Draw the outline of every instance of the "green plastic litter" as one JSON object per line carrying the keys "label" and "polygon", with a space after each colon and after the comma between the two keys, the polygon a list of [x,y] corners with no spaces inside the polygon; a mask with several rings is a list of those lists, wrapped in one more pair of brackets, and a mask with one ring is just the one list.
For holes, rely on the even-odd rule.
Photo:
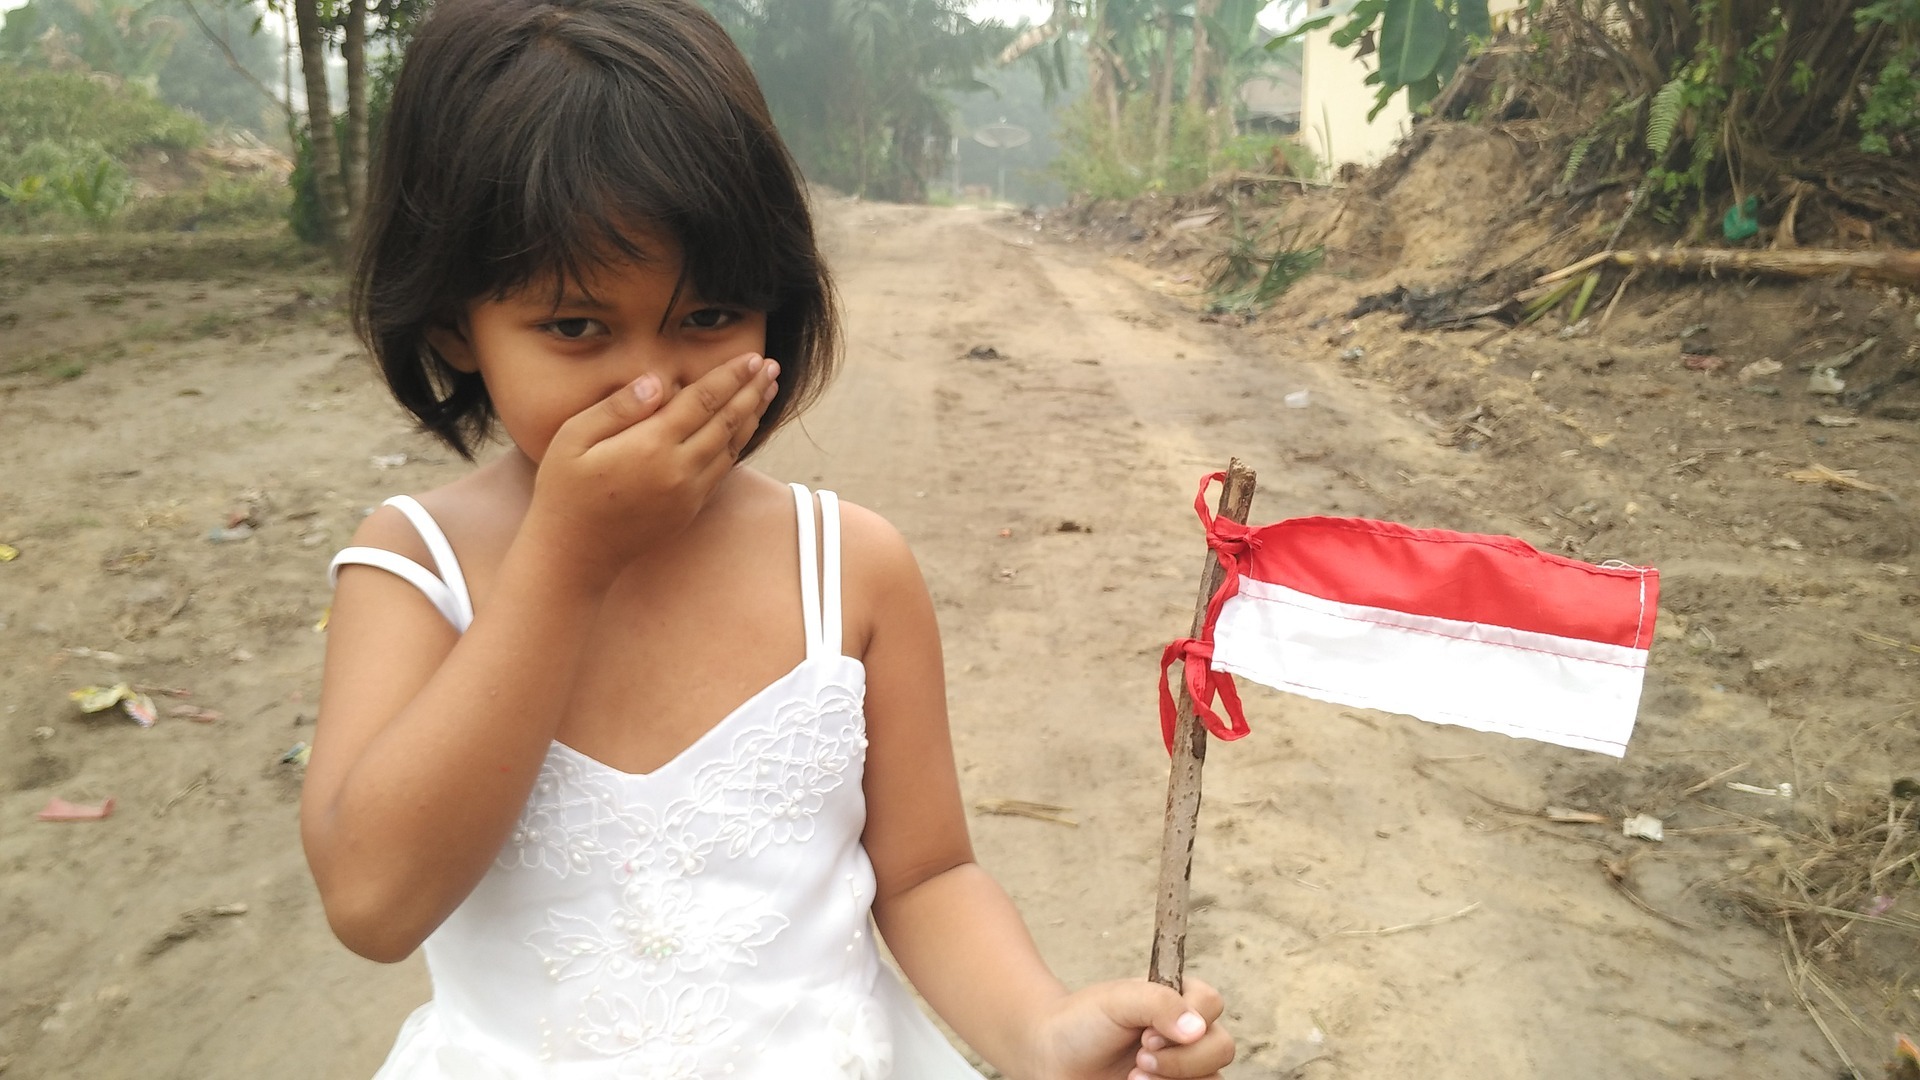
{"label": "green plastic litter", "polygon": [[1728,242],[1740,242],[1756,236],[1760,227],[1756,216],[1760,205],[1758,196],[1750,196],[1726,212],[1722,220],[1723,235]]}

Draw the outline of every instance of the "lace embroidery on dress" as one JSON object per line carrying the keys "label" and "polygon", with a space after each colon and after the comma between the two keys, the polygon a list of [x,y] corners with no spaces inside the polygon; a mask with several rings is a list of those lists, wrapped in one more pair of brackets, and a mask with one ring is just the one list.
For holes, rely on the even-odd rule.
{"label": "lace embroidery on dress", "polygon": [[757,952],[792,924],[762,893],[725,907],[695,887],[710,860],[757,856],[771,845],[804,843],[814,835],[814,822],[828,795],[862,773],[867,745],[860,690],[828,683],[807,699],[790,700],[734,735],[727,754],[696,769],[690,795],[658,808],[625,790],[648,777],[626,775],[560,745],[551,750],[510,841],[496,861],[501,869],[558,875],[605,874],[618,886],[618,905],[597,918],[550,908],[543,924],[526,938],[556,986],[574,979],[594,978],[565,1036],[645,1077],[699,1076],[739,1048],[728,1046],[734,1026],[728,1018],[730,970],[757,964]]}
{"label": "lace embroidery on dress", "polygon": [[821,687],[811,701],[791,701],[779,707],[769,721],[737,733],[730,754],[699,769],[693,784],[695,794],[660,809],[625,796],[621,782],[636,779],[562,747],[547,756],[528,802],[496,862],[502,869],[545,868],[564,878],[606,862],[621,881],[650,872],[697,875],[717,847],[728,858],[756,855],[770,843],[804,841],[813,835],[813,818],[852,768],[863,765],[867,744],[859,690],[831,684]]}

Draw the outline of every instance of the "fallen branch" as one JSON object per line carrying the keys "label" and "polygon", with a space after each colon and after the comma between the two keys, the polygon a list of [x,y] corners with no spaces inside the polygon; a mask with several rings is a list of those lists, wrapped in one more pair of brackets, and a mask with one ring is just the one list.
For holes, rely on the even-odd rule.
{"label": "fallen branch", "polygon": [[1071,811],[1068,807],[1047,803],[999,797],[978,800],[974,808],[979,812],[992,815],[1025,817],[1071,827],[1079,827],[1076,819],[1066,816]]}
{"label": "fallen branch", "polygon": [[1453,913],[1421,921],[1374,929],[1358,929],[1337,931],[1331,936],[1346,937],[1372,937],[1387,936],[1412,930],[1428,928],[1456,920],[1469,914],[1481,907],[1481,902],[1476,901]]}
{"label": "fallen branch", "polygon": [[1814,463],[1808,467],[1785,473],[1786,478],[1801,483],[1823,483],[1837,489],[1850,489],[1871,493],[1884,494],[1889,490],[1879,485],[1859,479],[1857,470],[1852,469],[1836,470],[1819,463]]}
{"label": "fallen branch", "polygon": [[1607,881],[1624,897],[1643,911],[1676,927],[1697,932],[1700,927],[1658,909],[1638,895],[1629,885],[1628,880],[1632,858],[1623,859],[1600,859],[1600,866]]}
{"label": "fallen branch", "polygon": [[1337,931],[1323,936],[1290,951],[1289,955],[1297,955],[1331,939],[1339,937],[1384,937],[1410,931],[1435,927],[1465,917],[1481,907],[1481,902],[1476,901],[1457,911],[1427,920],[1374,929],[1353,929]]}
{"label": "fallen branch", "polygon": [[1742,762],[1709,777],[1690,787],[1681,793],[1681,797],[1689,797],[1695,795],[1736,774],[1748,767],[1751,762]]}
{"label": "fallen branch", "polygon": [[1708,249],[1604,251],[1536,279],[1537,286],[1548,286],[1578,276],[1610,262],[1631,269],[1647,268],[1692,273],[1719,274],[1722,270],[1810,280],[1848,271],[1860,277],[1909,286],[1920,286],[1920,251],[1843,251],[1804,249],[1762,250]]}

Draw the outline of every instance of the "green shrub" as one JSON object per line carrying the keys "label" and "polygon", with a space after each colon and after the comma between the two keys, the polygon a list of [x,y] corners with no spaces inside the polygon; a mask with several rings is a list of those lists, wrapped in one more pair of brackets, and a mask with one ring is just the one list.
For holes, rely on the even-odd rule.
{"label": "green shrub", "polygon": [[[290,196],[286,204],[286,220],[295,237],[305,244],[321,244],[327,237],[325,214],[320,201],[310,128],[304,123],[291,132],[294,145],[294,166],[288,181]],[[337,118],[334,125],[339,146],[344,143],[345,120],[343,116]]]}
{"label": "green shrub", "polygon": [[51,139],[39,139],[10,154],[0,151],[0,206],[8,220],[17,225],[44,223],[51,216],[66,213],[97,223],[107,220],[125,203],[132,185],[125,169],[97,143],[82,139],[66,145]]}
{"label": "green shrub", "polygon": [[204,123],[165,104],[136,84],[120,84],[78,73],[35,70],[12,66],[0,66],[0,158],[43,140],[64,145],[94,145],[116,159],[142,148],[188,149],[204,143],[206,135]]}

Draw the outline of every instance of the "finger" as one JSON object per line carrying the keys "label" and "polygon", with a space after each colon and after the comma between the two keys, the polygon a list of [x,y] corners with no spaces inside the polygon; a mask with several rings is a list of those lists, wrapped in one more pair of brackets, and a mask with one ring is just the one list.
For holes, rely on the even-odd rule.
{"label": "finger", "polygon": [[582,449],[596,444],[622,432],[660,411],[662,398],[661,383],[657,376],[648,373],[572,417],[559,430],[566,438],[579,440]]}
{"label": "finger", "polygon": [[1111,992],[1105,996],[1103,1007],[1111,1021],[1120,1026],[1133,1029],[1149,1029],[1174,1044],[1190,1044],[1204,1036],[1209,1025],[1206,1018],[1194,1010],[1180,994],[1167,987],[1144,980],[1128,980],[1110,984]]}
{"label": "finger", "polygon": [[703,426],[686,437],[681,446],[693,461],[702,463],[721,457],[731,465],[758,428],[759,422],[777,391],[778,364],[768,360],[755,379],[740,387],[726,404],[713,414]]}
{"label": "finger", "polygon": [[1224,1010],[1224,1002],[1222,996],[1209,984],[1197,978],[1184,978],[1182,996],[1192,1010],[1199,1014],[1210,1024],[1221,1016]]}
{"label": "finger", "polygon": [[[742,406],[746,395],[754,388],[751,384],[701,432],[681,447],[694,465],[694,487],[704,494],[712,491],[736,465],[745,445],[752,439],[760,417],[773,398],[777,385],[769,382],[757,405],[740,423],[730,424],[727,418],[734,416],[736,408]],[[770,369],[777,367],[769,362]]]}
{"label": "finger", "polygon": [[1236,1057],[1236,1046],[1230,1034],[1221,1026],[1213,1025],[1195,1042],[1185,1045],[1174,1045],[1155,1051],[1142,1050],[1136,1056],[1135,1065],[1151,1077],[1172,1080],[1189,1080],[1193,1078],[1214,1077]]}
{"label": "finger", "polygon": [[760,425],[780,390],[778,381],[779,365],[770,359],[764,373],[764,384],[758,401],[734,432],[729,444],[730,456],[737,461],[759,429]]}
{"label": "finger", "polygon": [[747,354],[720,365],[677,393],[661,411],[662,434],[671,444],[684,442],[702,430],[735,399],[742,389],[761,380],[768,362],[757,354]]}

